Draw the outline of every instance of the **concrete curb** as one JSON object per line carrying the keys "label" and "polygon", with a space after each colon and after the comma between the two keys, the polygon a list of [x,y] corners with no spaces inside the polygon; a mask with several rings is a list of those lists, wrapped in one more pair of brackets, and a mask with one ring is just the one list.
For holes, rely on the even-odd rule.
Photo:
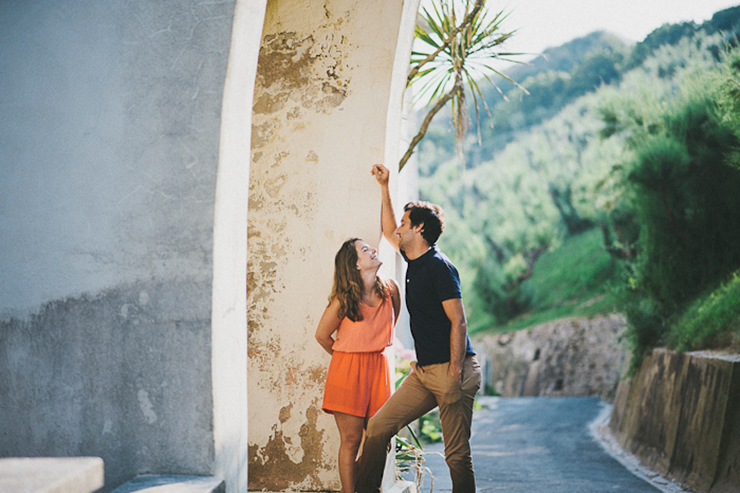
{"label": "concrete curb", "polygon": [[90,493],[102,487],[104,483],[104,467],[103,460],[97,457],[65,457],[61,458],[0,458],[0,491],[4,492],[27,493]]}
{"label": "concrete curb", "polygon": [[642,464],[678,482],[700,491],[715,493],[740,492],[740,357],[702,353],[677,353],[663,349],[656,349],[644,361],[638,374],[629,381],[623,380],[619,385],[609,425],[620,445],[639,458]]}
{"label": "concrete curb", "polygon": [[602,410],[595,420],[589,424],[589,431],[591,435],[602,447],[609,455],[619,462],[628,470],[636,476],[652,485],[663,493],[691,493],[693,490],[685,486],[670,480],[659,473],[647,467],[643,466],[638,458],[624,449],[613,435],[609,427],[610,418],[613,409],[612,405],[602,401]]}
{"label": "concrete curb", "polygon": [[159,493],[225,493],[226,490],[224,481],[219,478],[206,476],[170,475],[157,475],[149,474],[147,475],[140,475],[115,489],[112,493],[156,492]]}

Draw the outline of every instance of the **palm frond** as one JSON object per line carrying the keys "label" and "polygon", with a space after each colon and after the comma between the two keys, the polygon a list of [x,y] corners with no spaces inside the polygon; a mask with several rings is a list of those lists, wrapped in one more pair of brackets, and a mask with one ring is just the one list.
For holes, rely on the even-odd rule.
{"label": "palm frond", "polygon": [[400,171],[412,154],[415,147],[425,134],[432,117],[446,104],[450,104],[457,153],[464,165],[464,152],[463,143],[469,120],[466,91],[471,93],[480,143],[480,102],[491,119],[491,112],[478,82],[485,79],[506,99],[503,92],[490,77],[494,73],[527,92],[520,84],[491,66],[491,61],[516,61],[507,59],[521,54],[510,52],[502,52],[498,48],[514,35],[515,31],[503,32],[502,24],[509,14],[503,11],[492,13],[485,8],[486,0],[432,0],[429,6],[422,8],[419,22],[415,31],[416,42],[411,56],[412,65],[407,78],[407,86],[417,88],[414,97],[414,104],[423,103],[426,108],[431,107],[423,121],[419,132],[412,140],[407,151],[399,164]]}

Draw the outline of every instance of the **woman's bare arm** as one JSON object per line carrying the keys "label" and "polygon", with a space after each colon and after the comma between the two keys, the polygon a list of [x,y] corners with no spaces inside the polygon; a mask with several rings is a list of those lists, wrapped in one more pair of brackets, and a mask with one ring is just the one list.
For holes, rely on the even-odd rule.
{"label": "woman's bare arm", "polygon": [[325,310],[320,320],[316,331],[315,338],[319,343],[330,355],[334,353],[332,348],[335,341],[331,336],[336,332],[342,320],[338,317],[340,305],[339,300],[335,297]]}

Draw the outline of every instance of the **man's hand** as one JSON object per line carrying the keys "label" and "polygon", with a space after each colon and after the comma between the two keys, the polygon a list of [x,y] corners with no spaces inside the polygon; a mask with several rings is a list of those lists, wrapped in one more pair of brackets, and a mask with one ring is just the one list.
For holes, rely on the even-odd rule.
{"label": "man's hand", "polygon": [[462,385],[462,369],[461,365],[454,365],[451,361],[449,368],[449,372],[452,377],[461,385]]}
{"label": "man's hand", "polygon": [[380,164],[376,164],[372,166],[371,174],[375,176],[378,182],[382,186],[388,186],[390,172],[384,165]]}
{"label": "man's hand", "polygon": [[388,187],[390,172],[383,164],[375,164],[372,168],[371,173],[377,180],[381,187],[382,198],[381,201],[381,223],[383,235],[397,252],[399,252],[399,239],[395,234],[397,225],[390,195],[389,186]]}

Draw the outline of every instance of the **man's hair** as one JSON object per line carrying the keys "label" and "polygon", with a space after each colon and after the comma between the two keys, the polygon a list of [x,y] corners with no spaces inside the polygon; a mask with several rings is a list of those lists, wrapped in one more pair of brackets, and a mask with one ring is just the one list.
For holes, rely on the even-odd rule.
{"label": "man's hair", "polygon": [[423,223],[423,227],[421,232],[422,236],[430,246],[434,245],[439,237],[445,229],[444,218],[444,212],[440,206],[424,201],[413,201],[405,205],[404,212],[409,211],[409,217],[412,227],[416,227]]}

